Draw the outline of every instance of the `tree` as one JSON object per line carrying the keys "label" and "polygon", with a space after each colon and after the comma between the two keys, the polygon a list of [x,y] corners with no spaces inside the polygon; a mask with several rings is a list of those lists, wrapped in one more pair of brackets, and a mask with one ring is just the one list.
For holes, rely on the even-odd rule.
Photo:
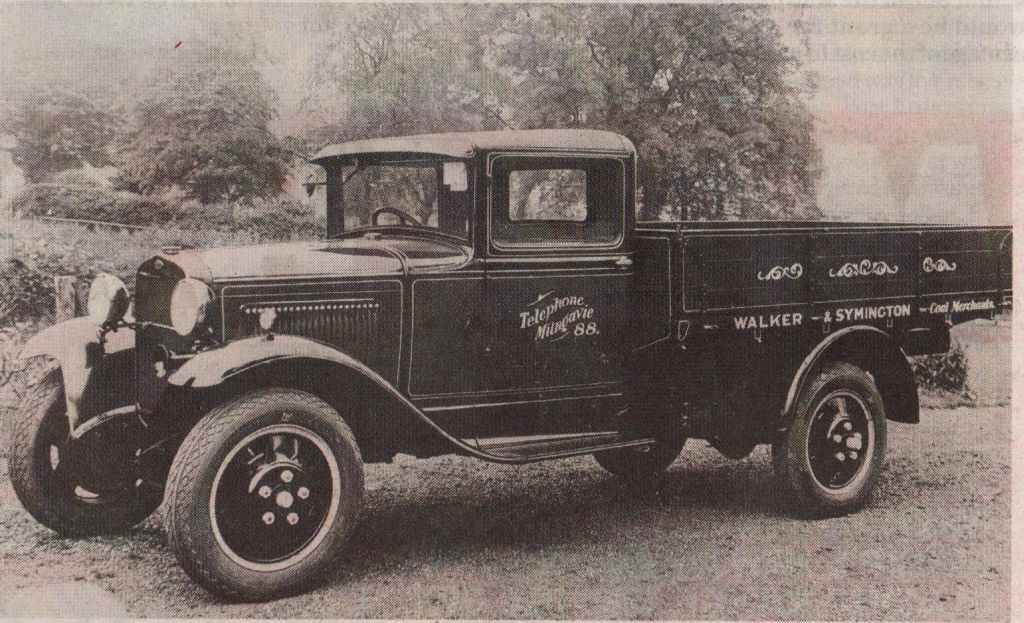
{"label": "tree", "polygon": [[358,13],[340,12],[333,5],[320,8],[320,26],[314,36],[314,47],[319,51],[303,108],[318,118],[311,121],[310,143],[421,133],[500,128],[508,125],[504,118],[502,91],[508,88],[508,80],[487,63],[484,57],[487,50],[480,38],[488,9],[480,6],[458,5],[360,5]]}
{"label": "tree", "polygon": [[748,5],[593,5],[571,7],[536,5],[506,8],[498,33],[490,38],[496,64],[514,72],[516,123],[524,127],[595,127],[619,131],[631,139],[640,153],[638,180],[642,193],[640,218],[806,218],[820,215],[813,198],[820,158],[812,133],[812,119],[803,99],[810,92],[796,59],[782,43],[779,31],[763,7]]}
{"label": "tree", "polygon": [[38,85],[20,101],[7,124],[16,141],[11,151],[12,161],[22,170],[27,180],[33,183],[50,181],[57,173],[82,167],[86,163],[95,166],[103,166],[111,163],[109,150],[118,118],[118,113],[98,104],[92,96],[77,93],[52,85]]}
{"label": "tree", "polygon": [[324,7],[313,47],[320,51],[311,80],[307,111],[325,111],[307,137],[312,144],[371,137],[440,131],[538,127],[591,127],[619,131],[631,139],[638,149],[642,218],[813,218],[820,215],[814,200],[820,157],[813,135],[813,120],[804,102],[812,88],[795,55],[783,45],[779,29],[764,7],[748,5],[671,5],[597,4],[581,5],[416,6],[365,6],[355,14]]}
{"label": "tree", "polygon": [[[368,138],[439,132],[497,129],[508,125],[503,116],[501,91],[509,82],[483,59],[487,49],[480,37],[483,7],[463,5],[360,5],[357,12],[339,10],[338,4],[319,7],[318,27],[313,34],[312,47],[318,51],[302,105],[308,129],[303,138],[307,154],[323,144]],[[345,201],[352,207],[349,216],[366,218],[374,209],[383,205],[399,206],[425,223],[430,220],[436,200],[436,174],[433,169],[387,167],[363,171],[345,187],[361,200]]]}
{"label": "tree", "polygon": [[276,114],[277,96],[265,81],[256,62],[245,50],[210,44],[196,49],[184,49],[175,61],[162,67],[154,78],[145,95],[132,111],[122,141],[118,187],[147,195],[173,191],[206,204],[218,201],[274,196],[282,190],[291,157],[269,127]]}

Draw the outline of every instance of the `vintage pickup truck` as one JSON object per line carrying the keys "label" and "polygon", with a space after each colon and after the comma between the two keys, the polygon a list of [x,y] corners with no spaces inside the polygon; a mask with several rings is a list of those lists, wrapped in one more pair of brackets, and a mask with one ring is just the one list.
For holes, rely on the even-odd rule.
{"label": "vintage pickup truck", "polygon": [[780,492],[796,511],[821,515],[848,512],[866,503],[884,459],[887,420],[914,424],[920,418],[916,383],[906,357],[948,351],[952,324],[996,315],[1011,304],[1011,235],[1008,227],[917,226],[820,222],[635,222],[635,149],[627,139],[611,132],[559,130],[432,135],[353,142],[324,148],[312,161],[322,166],[326,201],[327,231],[325,240],[210,250],[167,248],[139,266],[132,296],[119,278],[101,274],[90,287],[88,316],[47,328],[26,345],[24,357],[47,356],[57,364],[31,388],[13,432],[9,474],[21,502],[37,520],[64,535],[85,535],[126,529],[143,520],[165,499],[168,542],[191,577],[211,591],[236,600],[265,599],[301,590],[324,575],[354,529],[363,498],[363,465],[403,453],[423,457],[452,452],[500,463],[521,463],[588,454],[613,475],[639,482],[654,479],[676,459],[688,438],[703,439],[732,459],[745,456],[758,444],[770,444]]}

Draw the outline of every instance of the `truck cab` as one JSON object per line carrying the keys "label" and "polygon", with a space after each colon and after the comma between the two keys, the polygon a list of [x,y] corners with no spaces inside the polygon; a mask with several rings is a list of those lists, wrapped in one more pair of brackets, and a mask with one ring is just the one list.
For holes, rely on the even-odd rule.
{"label": "truck cab", "polygon": [[[621,396],[631,316],[635,151],[627,139],[607,131],[529,131],[421,137],[413,141],[387,139],[326,148],[313,159],[326,169],[327,205],[332,240],[373,239],[385,245],[389,240],[422,239],[436,233],[457,240],[462,252],[458,263],[441,269],[427,262],[413,263],[406,252],[405,290],[408,301],[407,333],[402,336],[408,361],[401,362],[396,386],[413,402],[452,433],[475,438],[486,432],[503,435],[551,432],[604,432],[593,414],[614,412],[610,404]],[[422,166],[425,162],[436,168],[436,210],[419,212],[420,223],[402,215],[392,227],[380,227],[380,220],[365,228],[341,231],[347,204],[361,200],[344,189],[357,180],[359,167]],[[585,401],[588,418],[570,417],[565,411],[579,412]]]}

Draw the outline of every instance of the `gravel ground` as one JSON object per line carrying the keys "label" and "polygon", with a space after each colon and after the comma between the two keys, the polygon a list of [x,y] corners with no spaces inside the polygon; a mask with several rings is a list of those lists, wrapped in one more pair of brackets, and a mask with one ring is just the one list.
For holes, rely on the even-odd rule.
{"label": "gravel ground", "polygon": [[[452,457],[368,467],[368,505],[347,554],[322,587],[304,595],[267,604],[226,605],[189,582],[170,554],[158,516],[125,536],[74,540],[62,539],[33,522],[21,508],[5,478],[0,485],[0,614],[262,617],[696,619],[818,619],[1005,620],[1009,618],[1011,452],[1009,407],[990,400],[988,406],[925,410],[921,426],[890,424],[890,449],[877,493],[867,509],[846,518],[811,521],[794,519],[775,503],[767,453],[763,448],[741,462],[726,461],[702,442],[693,442],[657,488],[639,492],[604,474],[589,458],[510,468]],[[1008,395],[1009,337],[969,348],[987,396]]]}

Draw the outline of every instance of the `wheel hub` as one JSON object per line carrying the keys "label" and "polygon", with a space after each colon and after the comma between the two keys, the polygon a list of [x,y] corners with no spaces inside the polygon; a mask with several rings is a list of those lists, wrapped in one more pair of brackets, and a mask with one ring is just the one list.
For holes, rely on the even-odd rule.
{"label": "wheel hub", "polygon": [[829,489],[840,490],[850,487],[857,483],[865,474],[873,439],[873,426],[868,408],[856,394],[845,390],[830,393],[819,405],[812,418],[808,433],[808,456],[813,477],[823,486]]}
{"label": "wheel hub", "polygon": [[250,435],[232,450],[222,464],[211,493],[211,512],[215,533],[223,550],[240,564],[256,569],[287,566],[308,554],[323,537],[337,510],[340,479],[337,464],[324,441],[309,430],[291,425],[275,425]]}

